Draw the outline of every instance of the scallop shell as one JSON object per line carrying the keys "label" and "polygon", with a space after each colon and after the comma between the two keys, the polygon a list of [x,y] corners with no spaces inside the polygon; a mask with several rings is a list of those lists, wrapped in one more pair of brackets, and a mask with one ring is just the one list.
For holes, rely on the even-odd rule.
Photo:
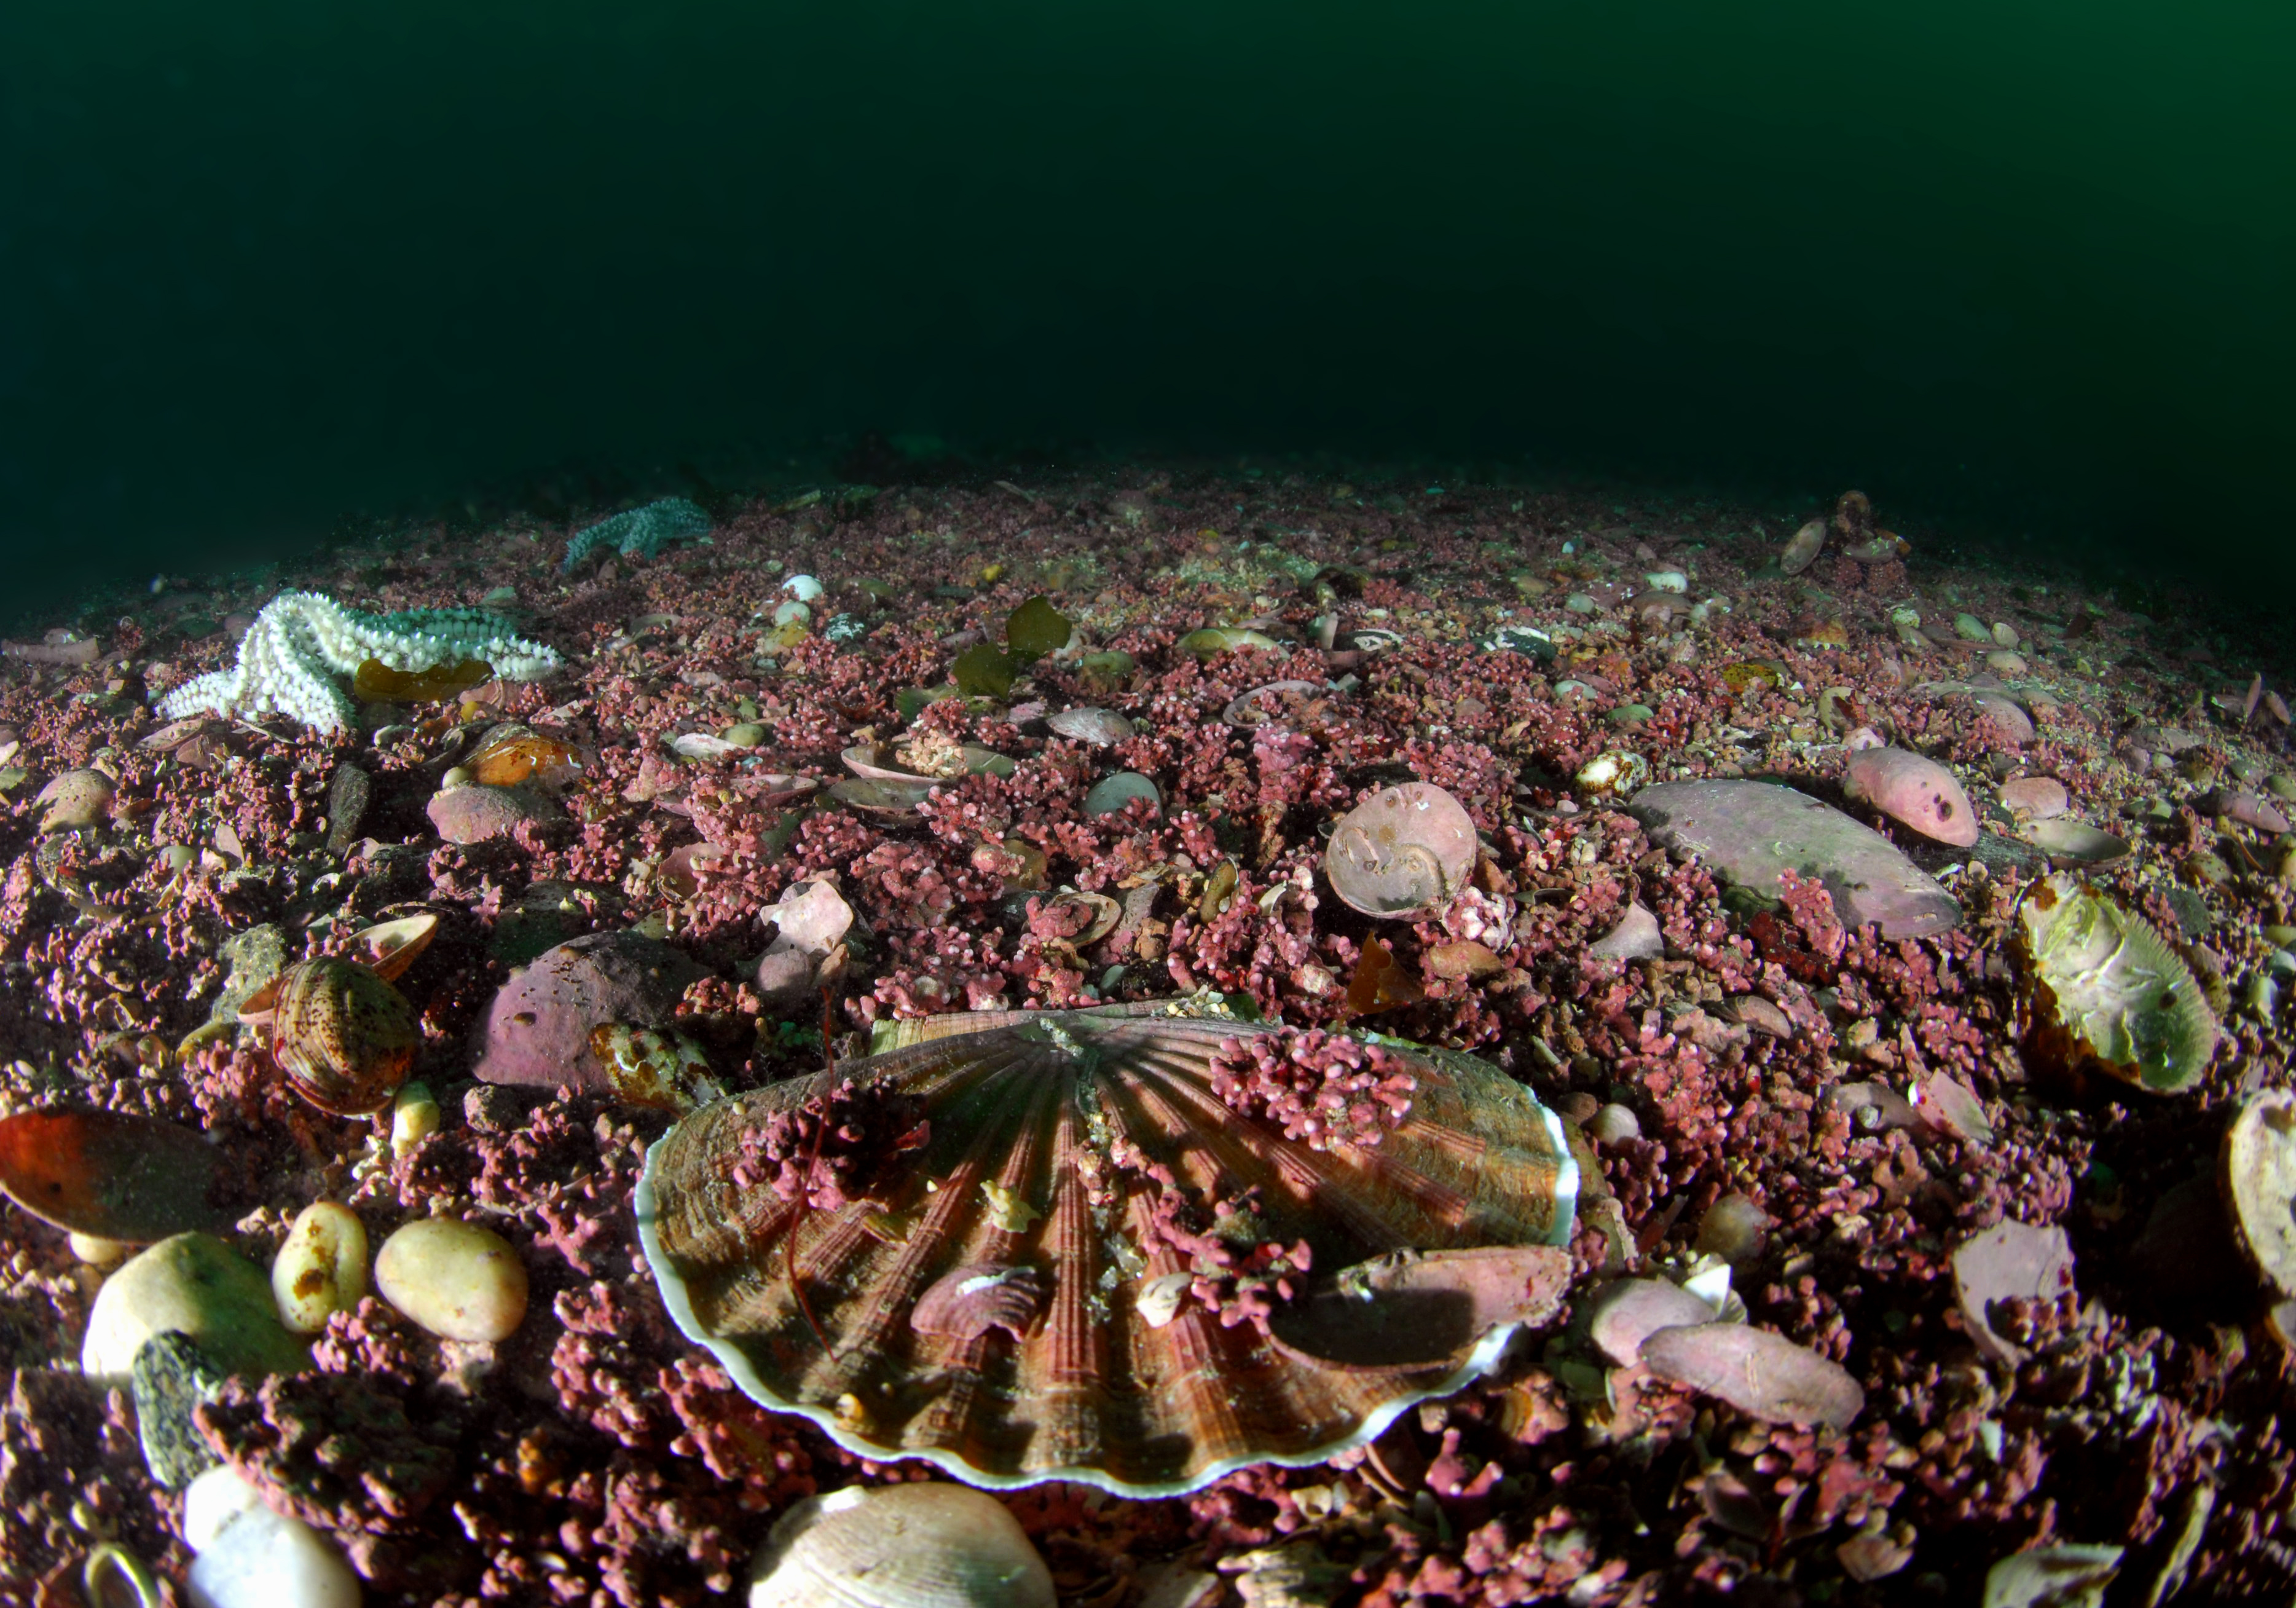
{"label": "scallop shell", "polygon": [[1398,918],[1414,915],[1458,894],[1473,869],[1479,850],[1473,821],[1453,795],[1430,783],[1415,782],[1380,790],[1365,800],[1338,823],[1326,846],[1325,872],[1336,894],[1354,910],[1378,917]]}
{"label": "scallop shell", "polygon": [[341,1115],[362,1115],[385,1108],[410,1071],[422,1037],[412,1005],[397,989],[365,966],[330,956],[298,962],[280,973],[270,1027],[271,1055],[302,1095],[323,1109]]}
{"label": "scallop shell", "polygon": [[1559,1121],[1521,1087],[1480,1060],[1374,1037],[1300,1033],[1233,1018],[1210,996],[1186,1001],[1064,1013],[981,1013],[890,1025],[882,1052],[819,1078],[775,1085],[705,1107],[682,1119],[652,1150],[635,1201],[644,1249],[673,1317],[760,1404],[805,1415],[851,1452],[878,1461],[913,1456],[991,1489],[1070,1479],[1131,1497],[1177,1495],[1252,1463],[1315,1464],[1372,1440],[1413,1402],[1454,1391],[1493,1367],[1517,1327],[1546,1321],[1566,1287],[1578,1175]]}

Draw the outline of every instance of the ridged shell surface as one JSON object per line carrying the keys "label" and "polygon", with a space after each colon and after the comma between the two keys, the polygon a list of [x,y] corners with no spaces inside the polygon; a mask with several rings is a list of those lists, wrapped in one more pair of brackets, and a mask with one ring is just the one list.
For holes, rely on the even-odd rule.
{"label": "ridged shell surface", "polygon": [[642,1242],[671,1315],[762,1405],[804,1414],[849,1450],[875,1460],[922,1456],[971,1483],[1001,1489],[1064,1478],[1131,1497],[1177,1494],[1253,1462],[1315,1463],[1372,1439],[1411,1403],[1455,1390],[1492,1366],[1517,1325],[1545,1321],[1566,1286],[1578,1177],[1558,1120],[1496,1067],[1375,1037],[1292,1031],[1193,1001],[1068,1013],[986,1013],[899,1025],[893,1048],[838,1070],[709,1104],[681,1120],[652,1149],[636,1197]]}
{"label": "ridged shell surface", "polygon": [[412,1005],[392,986],[366,967],[343,960],[322,957],[299,962],[281,973],[271,1034],[272,1056],[304,1096],[328,1112],[347,1115],[365,1114],[386,1106],[408,1074],[422,1038]]}

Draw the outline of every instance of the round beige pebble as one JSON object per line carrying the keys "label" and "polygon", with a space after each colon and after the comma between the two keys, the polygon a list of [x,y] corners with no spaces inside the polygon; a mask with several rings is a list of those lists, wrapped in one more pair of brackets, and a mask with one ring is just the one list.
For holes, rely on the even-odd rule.
{"label": "round beige pebble", "polygon": [[261,1270],[214,1235],[192,1231],[161,1241],[128,1260],[105,1281],[91,1309],[82,1354],[83,1374],[106,1383],[127,1383],[136,1351],[153,1335],[171,1330],[184,1333],[226,1371],[255,1374],[295,1371],[308,1362],[302,1346],[282,1325],[268,1282]]}
{"label": "round beige pebble", "polygon": [[306,1335],[318,1333],[334,1313],[353,1309],[366,1291],[368,1241],[361,1221],[348,1207],[333,1202],[318,1202],[306,1207],[294,1221],[274,1261],[271,1271],[272,1287],[282,1320],[288,1329]]}
{"label": "round beige pebble", "polygon": [[405,1224],[384,1242],[374,1264],[375,1284],[383,1298],[418,1325],[443,1338],[476,1342],[496,1341],[513,1334],[524,1318],[528,1301],[528,1275],[514,1249],[499,1235],[480,1226],[446,1218],[432,1218]]}

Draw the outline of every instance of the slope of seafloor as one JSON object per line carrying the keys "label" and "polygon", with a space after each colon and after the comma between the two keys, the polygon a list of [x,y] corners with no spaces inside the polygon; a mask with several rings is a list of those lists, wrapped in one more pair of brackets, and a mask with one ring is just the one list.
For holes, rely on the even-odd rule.
{"label": "slope of seafloor", "polygon": [[[516,1248],[532,1292],[518,1332],[492,1344],[436,1339],[372,1294],[317,1337],[312,1369],[205,1418],[211,1446],[342,1548],[373,1604],[724,1602],[776,1515],[807,1492],[920,1475],[858,1462],[801,1421],[758,1410],[671,1327],[638,1250],[629,1194],[663,1112],[472,1079],[472,1030],[512,965],[578,933],[648,923],[705,971],[676,1009],[729,1090],[817,1068],[820,1005],[760,1005],[760,912],[803,879],[833,881],[869,935],[837,986],[843,1050],[874,1019],[1226,989],[1298,1027],[1336,1024],[1372,937],[1397,967],[1366,1026],[1488,1057],[1592,1136],[1622,1235],[1583,1216],[1576,1300],[1605,1272],[1681,1270],[1700,1245],[1728,1251],[1750,1322],[1847,1366],[1866,1401],[1848,1430],[1773,1424],[1639,1367],[1605,1369],[1561,1328],[1520,1343],[1503,1369],[1329,1467],[1244,1469],[1190,1497],[1136,1503],[1057,1485],[1004,1496],[1071,1604],[1915,1603],[1968,1600],[1996,1560],[2041,1545],[2117,1546],[2126,1600],[2243,1600],[2296,1588],[2286,1355],[2207,1177],[2240,1100],[2288,1084],[2289,1013],[2277,1003],[2296,862],[2267,831],[2203,807],[2292,788],[2284,708],[2204,616],[2148,620],[2065,575],[1947,567],[1915,548],[1777,570],[1792,521],[1710,503],[1133,472],[1121,477],[858,493],[720,509],[709,538],[561,573],[567,527],[415,532],[255,584],[175,585],[79,645],[62,635],[0,660],[0,1102],[144,1112],[204,1130],[221,1149],[233,1243],[264,1266],[307,1203],[348,1200],[373,1242],[425,1213],[482,1220]],[[0,1206],[0,1597],[28,1602],[105,1538],[180,1577],[182,1501],[149,1478],[127,1398],[80,1376],[80,1341],[101,1278],[53,1228]],[[2093,874],[2180,947],[2224,1018],[2214,1062],[2185,1094],[2043,1076],[2020,1056],[2013,909],[2046,863],[2001,800],[2016,778],[2060,782],[2068,814],[2132,846]],[[357,734],[230,725],[154,750],[152,695],[233,658],[232,626],[289,584],[370,610],[490,604],[566,657],[559,676],[430,705],[366,706]],[[1583,769],[1607,751],[1658,783],[1739,775],[1790,782],[1889,833],[1959,900],[1958,929],[1903,942],[1842,930],[1809,888],[1773,906],[1672,858]],[[394,1154],[371,1122],[309,1105],[228,1020],[183,1050],[267,926],[285,959],[343,948],[364,924],[427,910],[439,936],[398,982],[420,1015],[416,1066],[444,1120]],[[1012,759],[907,819],[790,800],[759,775],[840,777],[846,748],[904,739],[898,694],[947,683],[955,658],[1042,594],[1078,632],[994,700],[930,704],[923,726]],[[1373,790],[1415,777],[1464,803],[1485,846],[1470,892],[1427,919],[1373,921],[1335,898],[1321,868],[1331,823]],[[562,815],[467,847],[441,843],[425,808],[478,732],[513,718],[582,751]],[[1971,849],[1922,843],[1840,789],[1846,739],[1861,726],[1950,766],[1987,830]],[[2004,1219],[2065,1233],[2072,1292],[1980,1307],[1976,1347],[1953,1254]],[[1079,954],[1029,884],[1112,893],[1132,915]],[[1041,717],[1079,705],[1117,710],[1137,731],[1111,750],[1054,737]],[[1163,813],[1086,816],[1086,788],[1118,768],[1153,779]],[[111,793],[44,833],[43,787],[75,767],[108,772]],[[1252,627],[1277,644],[1197,660],[1178,640],[1203,626]],[[1240,694],[1285,679],[1312,685],[1256,725],[1222,719]],[[357,820],[328,819],[341,767],[372,778]],[[1638,903],[1659,938],[1590,954]],[[796,575],[821,583],[808,622],[774,621]],[[1982,1107],[1905,1102],[1943,1074]]]}

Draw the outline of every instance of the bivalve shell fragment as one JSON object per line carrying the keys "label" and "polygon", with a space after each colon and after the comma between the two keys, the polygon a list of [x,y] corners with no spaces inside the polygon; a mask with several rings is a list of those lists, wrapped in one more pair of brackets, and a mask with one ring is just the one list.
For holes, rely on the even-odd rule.
{"label": "bivalve shell fragment", "polygon": [[2177,1093],[2197,1083],[2215,1049],[2218,1026],[2190,969],[2152,924],[2111,895],[2062,871],[2031,885],[2018,906],[2016,935],[2023,974],[2021,1021],[2025,1053],[2031,1061],[2065,1068],[2095,1067],[2154,1092]]}
{"label": "bivalve shell fragment", "polygon": [[1381,790],[1365,800],[1338,823],[1327,844],[1324,867],[1334,890],[1353,910],[1383,918],[1406,917],[1452,898],[1465,884],[1480,852],[1472,820],[1453,795],[1430,783],[1414,782]]}
{"label": "bivalve shell fragment", "polygon": [[1250,1463],[1313,1464],[1374,1439],[1412,1402],[1451,1391],[1495,1366],[1509,1335],[1551,1315],[1566,1286],[1578,1174],[1558,1120],[1511,1078],[1472,1058],[1375,1038],[1300,1031],[1235,1019],[1210,998],[1067,1013],[983,1013],[898,1024],[889,1050],[820,1077],[770,1086],[692,1112],[652,1147],[635,1199],[644,1251],[674,1318],[760,1404],[804,1415],[859,1456],[927,1459],[961,1480],[996,1489],[1070,1479],[1131,1497],[1180,1494]]}

